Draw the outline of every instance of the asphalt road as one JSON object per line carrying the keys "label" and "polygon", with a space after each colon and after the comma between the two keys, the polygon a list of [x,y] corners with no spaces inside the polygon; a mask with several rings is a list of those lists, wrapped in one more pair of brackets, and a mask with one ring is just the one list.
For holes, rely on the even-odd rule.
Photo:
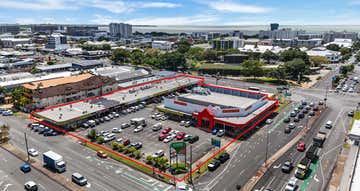
{"label": "asphalt road", "polygon": [[53,181],[43,174],[34,169],[29,172],[25,174],[19,169],[24,162],[0,147],[0,191],[17,191],[24,190],[24,185],[26,182],[31,180],[37,183],[39,191],[51,190],[62,191],[67,190],[57,183]]}
{"label": "asphalt road", "polygon": [[[348,111],[355,109],[357,102],[359,102],[359,94],[353,93],[352,94],[346,93],[327,93],[327,103],[329,110],[324,119],[318,121],[319,125],[323,125],[328,120],[332,120],[334,123],[334,127],[331,131],[323,147],[320,152],[320,158],[318,164],[315,166],[314,171],[305,182],[301,181],[298,182],[299,190],[305,191],[310,191],[325,190],[330,179],[332,170],[336,162],[339,153],[343,145],[345,137],[349,127],[350,120],[346,115]],[[278,167],[286,160],[290,158],[295,160],[294,166],[304,155],[304,153],[300,153],[293,148],[272,166],[270,171],[262,178],[255,188],[259,189],[272,188],[275,190],[282,190],[285,185],[293,174],[283,174]],[[293,98],[297,99],[308,98],[313,98],[324,99],[326,94],[326,90],[331,82],[331,78],[334,74],[338,73],[339,67],[337,67],[331,74],[324,78],[312,88],[308,89],[293,89]],[[358,65],[350,76],[360,76],[360,71]],[[305,139],[308,145],[309,145],[314,134],[310,132]]]}
{"label": "asphalt road", "polygon": [[[21,149],[25,150],[24,137],[24,132],[27,133],[29,148],[34,148],[38,150],[42,153],[47,151],[52,150],[62,155],[67,163],[67,170],[63,175],[70,179],[72,173],[77,172],[81,173],[89,180],[89,184],[85,186],[87,190],[105,191],[118,190],[150,190],[148,191],[157,190],[168,190],[173,187],[169,185],[152,178],[142,173],[132,169],[118,162],[111,159],[100,159],[97,157],[95,152],[81,145],[75,140],[67,136],[45,137],[35,132],[33,132],[26,128],[26,124],[30,121],[21,119],[18,117],[13,116],[5,117],[1,116],[0,120],[11,126],[10,132],[11,140],[10,142]],[[41,161],[41,156],[37,158]]]}

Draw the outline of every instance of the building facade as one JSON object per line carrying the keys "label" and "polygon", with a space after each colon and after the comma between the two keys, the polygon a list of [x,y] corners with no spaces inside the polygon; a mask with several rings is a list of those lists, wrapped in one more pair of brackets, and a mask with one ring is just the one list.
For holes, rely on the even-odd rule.
{"label": "building facade", "polygon": [[58,33],[54,33],[49,36],[47,42],[45,46],[46,49],[60,50],[64,50],[70,47],[69,46],[67,43],[67,37],[63,35]]}
{"label": "building facade", "polygon": [[31,43],[31,39],[29,38],[1,38],[0,41],[0,47],[5,48],[14,48],[18,45],[29,44]]}
{"label": "building facade", "polygon": [[152,41],[152,48],[157,49],[163,50],[167,51],[172,49],[174,45],[174,42],[166,41],[162,41],[158,40],[156,41]]}
{"label": "building facade", "polygon": [[96,31],[98,30],[98,26],[94,26],[80,25],[76,25],[72,26],[67,26],[66,28],[66,32],[68,35],[75,36],[93,36]]}
{"label": "building facade", "polygon": [[20,26],[17,24],[0,24],[0,34],[6,33],[17,34],[20,32]]}
{"label": "building facade", "polygon": [[351,39],[354,43],[358,38],[358,33],[354,32],[346,32],[348,31],[338,32],[331,31],[323,34],[323,38],[324,42],[329,43],[329,42],[333,42],[336,38],[343,39]]}
{"label": "building facade", "polygon": [[89,97],[95,96],[99,96],[110,92],[117,89],[117,85],[116,81],[111,78],[106,77],[102,76],[98,76],[87,73],[79,75],[62,78],[58,78],[54,79],[35,82],[30,83],[22,85],[24,88],[24,96],[31,100],[32,100],[32,104],[28,107],[32,109],[36,109],[43,108],[54,105],[83,99]]}
{"label": "building facade", "polygon": [[295,39],[298,35],[303,34],[306,32],[302,30],[293,30],[289,28],[283,28],[285,29],[273,30],[265,30],[267,31],[261,30],[259,33],[259,38],[262,39]]}
{"label": "building facade", "polygon": [[213,49],[220,50],[237,49],[243,47],[245,44],[245,40],[238,37],[226,37],[228,38],[216,39],[211,42],[212,46]]}
{"label": "building facade", "polygon": [[132,25],[123,23],[110,23],[109,26],[110,35],[113,36],[115,36],[123,38],[127,38],[131,36],[132,34]]}

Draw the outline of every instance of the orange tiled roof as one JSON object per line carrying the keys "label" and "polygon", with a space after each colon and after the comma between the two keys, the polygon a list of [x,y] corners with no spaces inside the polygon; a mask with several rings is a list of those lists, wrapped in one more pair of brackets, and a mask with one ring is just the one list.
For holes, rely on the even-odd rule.
{"label": "orange tiled roof", "polygon": [[35,90],[38,86],[41,88],[46,88],[54,86],[62,85],[64,84],[73,83],[77,82],[82,81],[89,78],[93,76],[93,75],[89,73],[85,73],[85,74],[76,75],[67,77],[58,78],[47,80],[35,82],[28,83],[23,85],[24,88],[29,89]]}

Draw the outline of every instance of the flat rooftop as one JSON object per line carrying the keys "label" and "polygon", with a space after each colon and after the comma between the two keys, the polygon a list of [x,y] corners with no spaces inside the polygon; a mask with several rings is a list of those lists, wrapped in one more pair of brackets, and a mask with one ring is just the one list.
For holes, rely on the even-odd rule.
{"label": "flat rooftop", "polygon": [[106,109],[114,107],[125,103],[130,104],[155,96],[171,91],[183,86],[187,86],[198,83],[199,79],[181,76],[173,79],[160,81],[161,82],[156,81],[145,85],[140,85],[136,87],[129,89],[120,90],[111,94],[98,98],[87,101],[82,101],[62,106],[57,107],[50,109],[46,109],[35,113],[35,116],[49,120],[55,123],[63,123],[85,117],[91,114],[96,112],[100,112]]}
{"label": "flat rooftop", "polygon": [[228,94],[224,94],[215,92],[211,92],[211,94],[209,95],[203,95],[194,93],[188,94],[182,96],[181,95],[179,100],[185,100],[187,101],[192,100],[198,103],[199,104],[207,106],[210,105],[214,105],[219,106],[222,108],[229,108],[233,107],[240,108],[246,108],[252,105],[258,101],[257,99],[250,98],[232,95]]}

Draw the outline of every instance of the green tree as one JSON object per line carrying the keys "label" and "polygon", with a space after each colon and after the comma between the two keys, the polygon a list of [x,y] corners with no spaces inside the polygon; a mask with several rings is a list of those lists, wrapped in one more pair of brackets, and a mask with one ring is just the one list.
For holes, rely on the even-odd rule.
{"label": "green tree", "polygon": [[139,159],[141,156],[141,151],[138,150],[134,151],[133,155],[134,154],[136,159]]}
{"label": "green tree", "polygon": [[19,107],[17,106],[21,106],[21,98],[23,97],[24,93],[24,88],[21,86],[17,86],[19,87],[14,88],[10,94],[10,96],[14,105],[14,106]]}
{"label": "green tree", "polygon": [[97,143],[100,144],[104,143],[104,141],[105,141],[103,136],[99,136],[98,138],[97,136]]}
{"label": "green tree", "polygon": [[110,39],[109,38],[104,36],[101,36],[96,40],[101,41],[109,41]]}
{"label": "green tree", "polygon": [[246,76],[253,76],[254,78],[259,77],[264,75],[264,71],[260,62],[261,61],[253,60],[247,60],[241,65],[243,68],[245,77]]}
{"label": "green tree", "polygon": [[131,147],[128,149],[128,153],[132,154],[133,153],[137,150],[136,149],[135,147]]}
{"label": "green tree", "polygon": [[360,40],[358,40],[354,42],[352,46],[352,49],[355,50],[360,50]]}
{"label": "green tree", "polygon": [[52,61],[49,61],[48,60],[47,65],[53,65],[56,64]]}
{"label": "green tree", "polygon": [[115,141],[113,141],[111,145],[112,145],[112,149],[114,150],[118,150],[119,146],[118,148],[119,144]]}
{"label": "green tree", "polygon": [[97,135],[96,129],[90,129],[90,130],[87,136],[88,138],[94,140],[96,137],[96,133]]}
{"label": "green tree", "polygon": [[284,62],[292,61],[293,60],[297,58],[302,59],[306,64],[310,64],[309,57],[306,52],[301,51],[297,49],[291,49],[283,51],[280,55],[280,60]]}
{"label": "green tree", "polygon": [[265,51],[265,52],[261,54],[261,58],[264,60],[266,60],[267,64],[270,64],[270,61],[278,60],[279,56],[278,58],[278,55],[268,50]]}
{"label": "green tree", "polygon": [[202,57],[203,57],[204,60],[209,61],[216,61],[218,60],[218,56],[216,51],[214,50],[205,50]]}
{"label": "green tree", "polygon": [[340,54],[343,55],[350,54],[352,50],[350,48],[344,47],[342,47],[338,50],[342,53]]}
{"label": "green tree", "polygon": [[153,160],[153,156],[149,155],[145,157],[147,158],[145,159],[147,164],[152,164]]}
{"label": "green tree", "polygon": [[162,55],[161,69],[162,68],[174,71],[176,71],[181,68],[184,69],[188,68],[187,67],[186,64],[186,60],[184,56],[184,55],[179,52],[175,51],[176,52],[168,52]]}
{"label": "green tree", "polygon": [[153,57],[145,56],[143,62],[143,64],[149,66],[157,68],[160,68],[161,66],[162,61],[161,58],[157,57]]}
{"label": "green tree", "polygon": [[294,60],[286,62],[283,67],[284,67],[285,72],[289,79],[294,80],[296,80],[300,82],[303,80],[303,76],[309,73],[310,70],[308,65],[302,59],[298,58],[294,59]]}
{"label": "green tree", "polygon": [[360,62],[360,52],[358,52],[355,56],[357,62]]}
{"label": "green tree", "polygon": [[125,145],[120,143],[119,145],[118,143],[118,151],[121,152],[124,150],[125,146]]}
{"label": "green tree", "polygon": [[310,59],[311,64],[313,67],[317,67],[321,65],[322,64],[328,64],[329,62],[329,61],[326,57],[320,56],[310,56],[309,61]]}
{"label": "green tree", "polygon": [[204,49],[200,47],[193,47],[191,48],[187,51],[186,56],[189,59],[199,61],[203,60]]}
{"label": "green tree", "polygon": [[335,44],[330,44],[325,47],[329,50],[335,51],[339,51],[340,49],[339,45]]}
{"label": "green tree", "polygon": [[144,53],[140,50],[133,50],[130,54],[130,60],[132,64],[137,65],[142,65],[143,63],[144,57]]}
{"label": "green tree", "polygon": [[276,69],[272,69],[268,72],[268,76],[272,78],[274,78],[280,81],[284,81],[286,79],[286,75],[285,70],[283,67],[284,66],[280,66]]}
{"label": "green tree", "polygon": [[112,53],[112,56],[110,58],[113,62],[120,63],[125,63],[128,59],[130,55],[130,52],[124,49],[120,48],[117,48],[119,49],[115,49]]}
{"label": "green tree", "polygon": [[103,44],[101,48],[103,50],[111,50],[111,48],[110,44]]}
{"label": "green tree", "polygon": [[183,39],[178,42],[178,46],[177,51],[182,54],[185,54],[188,50],[189,52],[189,50],[191,46],[191,44],[187,41]]}

